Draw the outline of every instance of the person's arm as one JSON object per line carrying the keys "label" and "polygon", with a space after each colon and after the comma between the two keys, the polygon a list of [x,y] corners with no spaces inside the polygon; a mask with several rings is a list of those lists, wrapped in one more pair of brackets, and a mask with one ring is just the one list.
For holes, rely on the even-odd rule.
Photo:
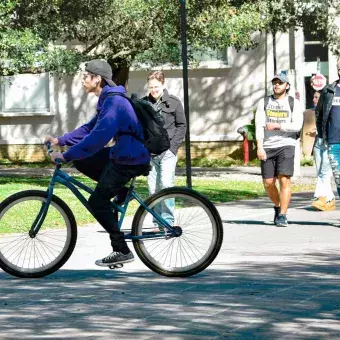
{"label": "person's arm", "polygon": [[183,107],[180,101],[178,101],[177,106],[175,112],[175,132],[170,144],[170,151],[174,154],[176,155],[179,148],[181,144],[185,137],[186,131],[186,126],[187,126],[185,114],[183,108]]}
{"label": "person's arm", "polygon": [[285,123],[281,123],[280,126],[280,130],[286,132],[298,132],[302,129],[303,121],[303,113],[301,109],[300,101],[296,99],[294,99],[294,109],[293,109],[291,122]]}
{"label": "person's arm", "polygon": [[60,146],[64,146],[65,145],[69,146],[73,146],[77,144],[84,138],[89,134],[96,124],[97,120],[97,113],[89,122],[70,132],[66,133],[62,136],[60,136],[56,137]]}
{"label": "person's arm", "polygon": [[260,160],[265,160],[266,158],[266,153],[263,147],[264,133],[264,131],[266,123],[266,119],[264,105],[264,99],[261,99],[258,104],[255,116],[255,124],[257,148],[257,155]]}
{"label": "person's arm", "polygon": [[87,135],[78,143],[72,147],[67,151],[62,154],[66,162],[77,159],[82,159],[87,158],[91,156],[100,150],[116,135],[117,131],[117,100],[112,97],[106,99],[104,104],[99,114],[95,125]]}
{"label": "person's arm", "polygon": [[325,91],[322,91],[317,105],[315,109],[316,121],[316,125],[318,138],[322,139],[323,137],[322,129],[323,115],[323,108]]}

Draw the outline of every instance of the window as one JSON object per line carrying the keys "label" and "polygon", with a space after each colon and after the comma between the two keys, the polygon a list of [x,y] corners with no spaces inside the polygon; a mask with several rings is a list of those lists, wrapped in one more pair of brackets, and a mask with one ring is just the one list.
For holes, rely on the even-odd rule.
{"label": "window", "polygon": [[49,75],[46,73],[38,75],[32,74],[24,74],[12,76],[0,77],[0,116],[19,116],[42,115],[51,115],[50,94],[51,93],[50,88]]}
{"label": "window", "polygon": [[199,63],[199,67],[203,67],[212,68],[216,66],[217,67],[226,67],[231,66],[231,51],[229,47],[228,49],[218,50],[207,49],[199,51],[193,53],[194,60]]}
{"label": "window", "polygon": [[305,33],[305,41],[304,48],[305,62],[313,62],[318,60],[318,57],[320,62],[328,62],[328,48],[327,46],[323,46],[321,41],[319,37],[315,36],[313,36],[309,33]]}

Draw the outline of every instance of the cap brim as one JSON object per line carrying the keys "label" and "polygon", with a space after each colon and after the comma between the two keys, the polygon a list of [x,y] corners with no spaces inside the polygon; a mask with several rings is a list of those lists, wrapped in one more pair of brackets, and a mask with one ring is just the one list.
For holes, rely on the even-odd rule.
{"label": "cap brim", "polygon": [[113,87],[117,85],[111,80],[107,78],[104,78],[108,85],[112,87]]}

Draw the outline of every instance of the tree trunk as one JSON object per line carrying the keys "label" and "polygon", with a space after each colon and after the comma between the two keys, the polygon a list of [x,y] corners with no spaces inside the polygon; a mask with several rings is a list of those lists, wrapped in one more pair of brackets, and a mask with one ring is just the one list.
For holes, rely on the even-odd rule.
{"label": "tree trunk", "polygon": [[128,90],[129,70],[129,66],[125,65],[127,64],[122,64],[118,66],[116,62],[114,64],[112,60],[108,60],[108,63],[111,65],[112,69],[113,76],[112,79],[117,85],[121,85],[123,86]]}

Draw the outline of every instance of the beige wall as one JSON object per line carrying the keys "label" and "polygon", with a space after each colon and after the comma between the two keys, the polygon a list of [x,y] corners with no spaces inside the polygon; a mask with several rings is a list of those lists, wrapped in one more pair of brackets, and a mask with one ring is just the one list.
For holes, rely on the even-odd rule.
{"label": "beige wall", "polygon": [[[217,68],[202,68],[189,70],[189,99],[191,140],[194,142],[239,141],[243,138],[236,131],[241,126],[250,123],[257,101],[271,89],[270,82],[273,75],[273,61],[272,36],[264,33],[258,36],[259,45],[256,49],[248,51],[231,52],[231,65]],[[73,77],[55,78],[50,79],[51,100],[51,110],[46,114],[19,115],[13,116],[0,114],[0,142],[6,150],[6,145],[41,144],[44,136],[49,135],[56,136],[73,129],[89,120],[95,112],[97,98],[93,95],[86,95],[81,86],[81,73]],[[289,48],[289,39],[288,34],[277,34],[277,65],[278,71],[290,68]],[[183,100],[182,81],[182,69],[165,69],[166,85],[170,92]],[[148,71],[131,70],[128,93],[137,92],[140,97],[147,93],[145,84]],[[303,37],[300,32],[295,32],[296,68],[298,69],[296,85],[298,91],[303,92],[303,77],[299,73],[299,68],[303,61],[301,46],[303,46]],[[335,69],[330,71],[330,80],[335,72]],[[335,66],[331,59],[330,68]]]}

